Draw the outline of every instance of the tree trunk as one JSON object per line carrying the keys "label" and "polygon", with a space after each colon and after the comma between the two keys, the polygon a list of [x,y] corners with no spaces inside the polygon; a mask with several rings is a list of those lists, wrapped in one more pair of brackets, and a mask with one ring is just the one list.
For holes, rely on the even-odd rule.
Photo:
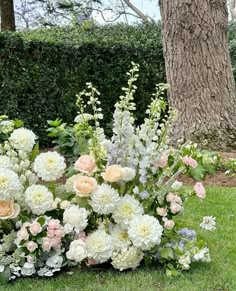
{"label": "tree trunk", "polygon": [[14,8],[14,4],[13,0],[0,0],[1,14],[1,31],[5,31],[7,30],[11,31],[15,31],[15,25]]}
{"label": "tree trunk", "polygon": [[226,0],[159,0],[162,19],[163,47],[166,67],[167,81],[170,85],[169,97],[170,105],[178,110],[178,116],[176,122],[173,127],[172,139],[173,143],[179,139],[198,141],[200,143],[207,139],[209,147],[220,149],[228,147],[236,147],[236,108],[235,87],[227,41],[227,24],[228,22]]}

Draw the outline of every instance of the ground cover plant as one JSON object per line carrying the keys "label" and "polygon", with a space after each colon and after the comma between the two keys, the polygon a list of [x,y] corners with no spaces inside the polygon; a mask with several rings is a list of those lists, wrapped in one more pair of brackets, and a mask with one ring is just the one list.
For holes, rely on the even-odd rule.
{"label": "ground cover plant", "polygon": [[[112,136],[108,141],[99,122],[103,117],[98,91],[91,83],[87,83],[87,88],[77,96],[78,114],[75,119],[77,124],[77,134],[86,132],[83,150],[75,163],[66,165],[64,157],[55,151],[39,152],[35,134],[24,127],[15,128],[17,124],[3,116],[0,124],[3,140],[0,147],[0,173],[1,225],[0,278],[2,282],[30,276],[51,277],[65,267],[78,266],[97,266],[107,264],[120,271],[135,269],[141,264],[163,268],[167,276],[176,276],[198,262],[209,263],[211,260],[207,243],[198,236],[195,230],[189,228],[183,221],[179,223],[178,216],[184,212],[184,202],[190,197],[195,197],[196,201],[205,199],[205,190],[201,182],[197,182],[192,189],[184,188],[182,183],[177,180],[178,176],[192,168],[197,168],[198,162],[186,153],[188,142],[173,149],[169,144],[169,131],[176,115],[175,111],[169,108],[169,113],[165,115],[167,104],[162,95],[166,88],[164,84],[158,85],[146,112],[146,117],[140,126],[135,126],[133,113],[136,108],[134,97],[137,88],[135,84],[138,78],[139,66],[133,63],[128,75],[128,86],[122,89],[124,93],[115,106]],[[200,226],[210,231],[215,230],[215,217],[205,216]],[[64,175],[66,169],[69,177],[63,185],[57,181]],[[92,113],[88,113],[89,106]]]}

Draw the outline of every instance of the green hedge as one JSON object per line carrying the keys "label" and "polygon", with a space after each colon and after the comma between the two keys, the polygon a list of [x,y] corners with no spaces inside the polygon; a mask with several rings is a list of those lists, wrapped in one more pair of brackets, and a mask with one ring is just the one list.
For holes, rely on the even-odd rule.
{"label": "green hedge", "polygon": [[121,93],[121,87],[126,85],[126,73],[130,67],[132,61],[140,63],[140,77],[137,84],[139,88],[136,97],[138,105],[137,116],[138,120],[142,119],[146,105],[154,91],[156,83],[165,81],[164,64],[162,52],[160,25],[141,25],[135,26],[116,25],[101,27],[92,27],[86,30],[82,28],[74,29],[56,29],[33,31],[29,33],[0,33],[0,114],[7,114],[12,118],[19,118],[25,121],[25,124],[36,132],[45,146],[48,142],[45,132],[47,125],[46,120],[60,117],[70,123],[76,114],[75,101],[75,94],[84,89],[86,82],[92,82],[101,93],[101,100],[106,122],[111,120],[114,104]]}

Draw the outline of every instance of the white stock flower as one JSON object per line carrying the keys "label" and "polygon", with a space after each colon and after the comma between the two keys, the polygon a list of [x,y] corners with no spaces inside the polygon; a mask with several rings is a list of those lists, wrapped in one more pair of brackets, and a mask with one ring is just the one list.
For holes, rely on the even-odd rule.
{"label": "white stock flower", "polygon": [[64,161],[64,158],[56,152],[52,152],[48,151],[50,152],[42,153],[37,156],[34,162],[34,166],[33,167],[38,176],[39,177],[46,181],[54,181],[60,178],[63,174],[66,167],[66,165]]}
{"label": "white stock flower", "polygon": [[119,250],[128,246],[132,243],[131,242],[129,238],[127,230],[123,229],[118,225],[116,225],[111,231],[111,235],[113,239],[113,241],[114,249]]}
{"label": "white stock flower", "polygon": [[209,249],[206,247],[205,247],[202,249],[193,256],[194,261],[208,262],[212,261],[211,260],[209,252]]}
{"label": "white stock flower", "polygon": [[100,214],[107,214],[112,213],[117,203],[120,199],[118,192],[109,185],[104,183],[102,184],[97,186],[97,188],[92,192],[90,198],[92,199],[89,203],[92,207],[94,211]]}
{"label": "white stock flower", "polygon": [[68,232],[74,228],[75,228],[75,231],[78,232],[83,231],[86,227],[88,223],[88,218],[87,220],[88,213],[86,209],[84,208],[80,208],[79,206],[75,205],[70,205],[70,207],[66,209],[65,210],[63,216],[63,221],[66,225],[65,224],[66,233],[68,229]]}
{"label": "white stock flower", "polygon": [[4,155],[0,155],[0,167],[2,168],[6,168],[11,169],[13,166],[11,160],[8,156]]}
{"label": "white stock flower", "polygon": [[122,168],[122,181],[129,182],[127,181],[132,181],[134,178],[136,174],[134,169],[129,167],[126,167]]}
{"label": "white stock flower", "polygon": [[208,230],[212,231],[216,229],[216,218],[212,216],[205,216],[204,215],[203,220],[200,225],[200,227],[206,230]]}
{"label": "white stock flower", "polygon": [[21,185],[18,177],[16,173],[9,169],[0,167],[0,200],[6,200],[14,197],[17,193],[21,191]]}
{"label": "white stock flower", "polygon": [[28,206],[31,210],[33,214],[37,214],[38,215],[43,214],[47,211],[51,210],[52,208],[53,199],[53,195],[48,189],[48,188],[42,185],[32,185],[26,189],[25,196],[25,200]]}
{"label": "white stock flower", "polygon": [[35,144],[36,136],[32,131],[25,128],[17,128],[19,129],[15,129],[11,134],[9,138],[9,140],[13,146],[16,150],[22,150],[28,152],[32,151],[33,148]]}
{"label": "white stock flower", "polygon": [[87,256],[86,244],[83,240],[79,239],[80,240],[75,240],[71,242],[69,250],[66,254],[66,257],[70,260],[72,260],[78,263],[85,259]]}
{"label": "white stock flower", "polygon": [[155,217],[147,215],[144,215],[140,217],[135,217],[130,223],[129,227],[128,228],[128,233],[129,237],[133,243],[133,245],[142,249],[143,250],[149,250],[153,247],[160,244],[163,228]]}
{"label": "white stock flower", "polygon": [[125,196],[120,199],[115,208],[113,213],[113,217],[116,223],[119,224],[124,227],[127,227],[132,219],[137,216],[141,216],[142,215],[144,211],[142,205],[140,205],[139,201],[138,201],[131,196],[127,194]]}
{"label": "white stock flower", "polygon": [[185,253],[184,255],[180,256],[179,260],[178,261],[181,266],[183,270],[188,270],[190,267],[191,259],[189,253]]}
{"label": "white stock flower", "polygon": [[137,268],[142,260],[144,255],[142,251],[139,249],[132,246],[127,249],[128,248],[124,248],[119,252],[114,252],[112,256],[112,261],[111,263],[115,269],[119,269],[121,271],[125,270],[130,268],[133,269]]}
{"label": "white stock flower", "polygon": [[113,241],[112,237],[103,230],[100,230],[100,229],[87,236],[86,242],[87,250],[88,257],[94,259],[96,262],[101,263],[108,261],[111,258],[113,249]]}

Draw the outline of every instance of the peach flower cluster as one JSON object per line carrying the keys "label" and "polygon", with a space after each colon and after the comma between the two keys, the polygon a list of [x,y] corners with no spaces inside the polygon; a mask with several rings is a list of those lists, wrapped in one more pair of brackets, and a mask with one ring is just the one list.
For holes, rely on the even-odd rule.
{"label": "peach flower cluster", "polygon": [[175,194],[170,192],[170,194],[169,192],[166,197],[167,203],[168,201],[170,203],[170,207],[171,213],[176,214],[182,211],[183,210],[182,201],[181,196],[180,198],[177,194],[176,196]]}
{"label": "peach flower cluster", "polygon": [[14,201],[10,199],[8,200],[0,200],[0,219],[3,220],[8,219],[12,219],[16,218],[19,214],[20,212],[20,208],[18,204],[14,203]]}
{"label": "peach flower cluster", "polygon": [[42,247],[44,251],[50,251],[52,247],[55,251],[59,251],[61,248],[61,241],[62,239],[65,235],[64,229],[62,225],[60,225],[60,221],[56,219],[52,219],[48,222],[47,231],[47,236],[43,238],[43,242]]}
{"label": "peach flower cluster", "polygon": [[75,170],[79,171],[86,174],[90,174],[96,171],[97,169],[97,165],[96,167],[95,161],[93,157],[89,155],[82,155],[75,163],[74,168],[75,166]]}

